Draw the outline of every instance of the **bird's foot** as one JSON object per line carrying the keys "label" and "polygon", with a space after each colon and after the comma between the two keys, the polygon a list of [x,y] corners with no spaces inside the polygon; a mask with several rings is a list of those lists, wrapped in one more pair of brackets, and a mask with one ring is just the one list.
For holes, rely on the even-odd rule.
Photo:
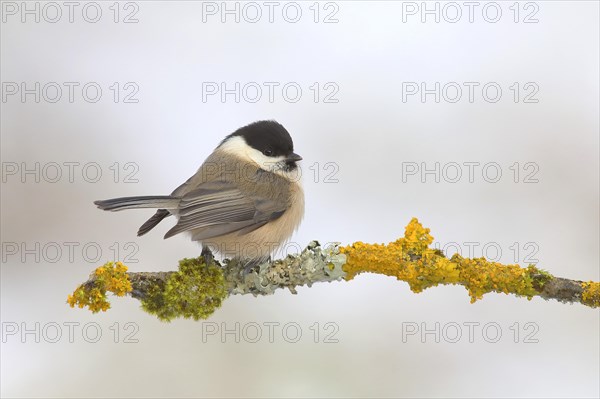
{"label": "bird's foot", "polygon": [[266,262],[271,262],[271,256],[264,258],[258,258],[250,259],[243,261],[246,263],[242,263],[244,266],[243,271],[243,275],[244,277],[250,274],[254,273],[258,274],[260,271],[260,265]]}
{"label": "bird's foot", "polygon": [[202,249],[201,255],[204,259],[205,263],[207,266],[214,262],[214,256],[212,252],[208,246],[203,246]]}

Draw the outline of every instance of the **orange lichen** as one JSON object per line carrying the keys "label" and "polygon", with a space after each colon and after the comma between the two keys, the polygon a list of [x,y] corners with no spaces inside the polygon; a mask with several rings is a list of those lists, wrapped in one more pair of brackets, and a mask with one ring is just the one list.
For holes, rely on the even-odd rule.
{"label": "orange lichen", "polygon": [[422,226],[414,217],[406,227],[405,236],[387,245],[358,243],[340,249],[347,257],[347,263],[343,266],[347,280],[352,280],[358,273],[371,272],[395,277],[399,280],[406,281],[413,292],[420,292],[427,288],[441,284],[462,284],[469,292],[472,303],[481,298],[484,294],[492,291],[516,294],[530,298],[539,292],[533,287],[532,274],[548,274],[532,266],[525,268],[515,265],[504,265],[481,258],[469,259],[456,254],[449,259],[440,251],[429,247],[433,241],[430,230]]}
{"label": "orange lichen", "polygon": [[592,307],[600,307],[600,283],[598,282],[588,281],[590,282],[585,282],[581,284],[584,290],[582,294],[582,303]]}
{"label": "orange lichen", "polygon": [[67,302],[72,308],[76,305],[80,308],[87,306],[94,313],[101,311],[105,311],[110,308],[110,304],[107,299],[107,292],[111,292],[118,296],[123,296],[132,291],[132,286],[127,274],[127,268],[122,262],[108,262],[94,271],[94,277],[90,282],[81,285],[67,298]]}

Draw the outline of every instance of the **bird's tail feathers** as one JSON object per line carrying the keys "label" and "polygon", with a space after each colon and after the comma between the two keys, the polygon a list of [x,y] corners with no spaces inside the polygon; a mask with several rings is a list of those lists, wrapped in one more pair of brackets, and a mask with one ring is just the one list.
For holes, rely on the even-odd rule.
{"label": "bird's tail feathers", "polygon": [[94,201],[94,203],[100,209],[108,211],[119,211],[127,209],[156,208],[175,209],[180,201],[180,198],[171,196],[134,196],[132,197],[124,197]]}
{"label": "bird's tail feathers", "polygon": [[171,214],[168,210],[164,209],[159,209],[155,214],[142,225],[139,229],[137,233],[138,236],[142,236],[152,229],[166,217],[167,217]]}

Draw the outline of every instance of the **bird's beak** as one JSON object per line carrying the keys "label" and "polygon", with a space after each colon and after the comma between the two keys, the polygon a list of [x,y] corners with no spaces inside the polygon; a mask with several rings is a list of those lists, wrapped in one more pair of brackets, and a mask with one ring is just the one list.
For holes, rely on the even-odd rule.
{"label": "bird's beak", "polygon": [[287,162],[292,162],[301,161],[303,158],[299,155],[295,153],[291,153],[286,159]]}

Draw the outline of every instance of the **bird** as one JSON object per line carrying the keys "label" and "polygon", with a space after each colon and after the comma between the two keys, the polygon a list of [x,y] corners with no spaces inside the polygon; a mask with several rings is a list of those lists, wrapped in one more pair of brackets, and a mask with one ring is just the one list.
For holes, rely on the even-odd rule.
{"label": "bird", "polygon": [[138,229],[137,236],[143,236],[168,217],[175,216],[178,222],[164,234],[164,239],[186,232],[192,240],[200,243],[207,262],[211,262],[213,251],[225,257],[242,259],[248,269],[270,259],[271,255],[286,242],[298,228],[304,216],[305,203],[300,171],[298,163],[303,158],[294,152],[293,141],[288,131],[279,123],[273,120],[261,120],[242,127],[225,137],[191,177],[168,195],[135,196],[93,201],[98,208],[107,211],[118,211],[133,209],[153,208],[158,210]]}

